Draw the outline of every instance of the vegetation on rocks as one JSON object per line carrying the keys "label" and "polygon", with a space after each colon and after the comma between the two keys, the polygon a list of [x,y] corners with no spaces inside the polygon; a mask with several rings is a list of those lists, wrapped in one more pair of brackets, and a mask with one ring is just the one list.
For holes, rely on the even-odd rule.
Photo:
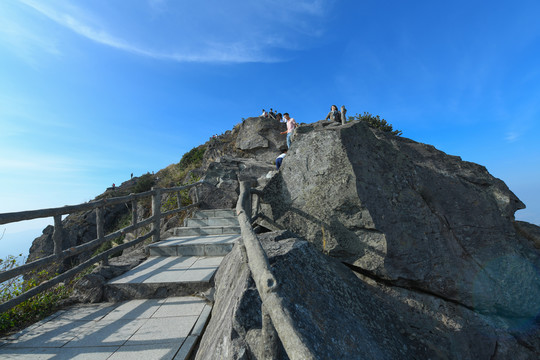
{"label": "vegetation on rocks", "polygon": [[385,120],[386,119],[381,119],[379,115],[374,116],[368,112],[364,112],[362,115],[358,114],[349,117],[349,121],[357,120],[367,123],[370,127],[378,129],[392,134],[398,136],[402,135],[402,130],[394,130],[392,125]]}
{"label": "vegetation on rocks", "polygon": [[166,187],[172,187],[192,183],[200,178],[190,173],[201,166],[203,161],[203,157],[206,151],[206,145],[202,145],[192,149],[183,155],[179,163],[170,165],[157,173],[157,182],[159,186]]}
{"label": "vegetation on rocks", "polygon": [[141,176],[140,176],[134,188],[134,193],[139,193],[151,190],[151,189],[154,184],[155,180],[154,181],[154,176],[149,173],[147,173]]}
{"label": "vegetation on rocks", "polygon": [[197,167],[201,165],[206,148],[204,145],[202,145],[192,149],[188,152],[183,155],[179,163],[179,167],[184,169]]}

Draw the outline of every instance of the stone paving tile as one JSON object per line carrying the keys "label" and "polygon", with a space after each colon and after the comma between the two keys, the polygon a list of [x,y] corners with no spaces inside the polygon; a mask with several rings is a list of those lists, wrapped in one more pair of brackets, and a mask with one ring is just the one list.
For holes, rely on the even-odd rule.
{"label": "stone paving tile", "polygon": [[60,313],[56,318],[56,320],[70,320],[93,321],[97,321],[101,319],[115,309],[119,305],[116,303],[101,303],[97,304],[82,304],[76,305],[72,307],[68,311],[58,312]]}
{"label": "stone paving tile", "polygon": [[184,273],[190,270],[188,269],[182,268],[180,269],[162,270],[149,277],[142,282],[148,284],[155,283],[174,283],[181,282],[184,277]]}
{"label": "stone paving tile", "polygon": [[211,256],[207,257],[202,257],[198,259],[197,260],[191,267],[192,268],[200,268],[212,266],[218,267],[221,263],[224,258],[223,256]]}
{"label": "stone paving tile", "polygon": [[150,318],[160,307],[164,303],[166,299],[140,299],[136,300],[132,300],[122,303],[105,316],[103,320],[107,321],[108,320],[125,319],[129,320],[134,319]]}
{"label": "stone paving tile", "polygon": [[138,273],[138,268],[133,269],[122,277],[110,282],[110,284],[122,284],[129,283],[133,284],[140,283],[166,283],[188,281],[186,282],[203,281],[209,281],[212,277],[217,268],[223,260],[223,256],[213,257],[189,257],[161,258],[163,261],[153,261],[150,267],[143,268],[142,273]]}
{"label": "stone paving tile", "polygon": [[51,348],[64,346],[80,334],[82,334],[98,322],[93,321],[84,321],[62,320],[54,319],[46,323],[19,337],[16,341],[7,344],[3,347],[9,348],[20,347],[36,347]]}
{"label": "stone paving tile", "polygon": [[149,320],[147,319],[140,319],[130,320],[118,319],[108,321],[102,320],[94,324],[83,332],[76,335],[76,337],[65,345],[67,347],[104,346],[123,345],[131,336]]}
{"label": "stone paving tile", "polygon": [[180,257],[176,258],[176,261],[170,263],[170,265],[169,269],[175,269],[188,268],[192,266],[197,260],[197,257],[193,256],[187,256],[185,257]]}
{"label": "stone paving tile", "polygon": [[207,267],[192,267],[180,274],[176,281],[189,283],[190,282],[201,282],[210,281],[212,278],[216,270],[216,266],[209,266]]}
{"label": "stone paving tile", "polygon": [[164,343],[174,343],[183,342],[190,332],[190,331],[198,318],[198,316],[166,317],[168,318],[152,318],[147,320],[128,340],[125,344],[126,346]]}
{"label": "stone paving tile", "polygon": [[175,344],[153,344],[133,345],[129,346],[127,345],[120,347],[108,360],[138,360],[140,359],[149,360],[159,359],[162,360],[172,360],[182,344],[181,342]]}
{"label": "stone paving tile", "polygon": [[160,272],[173,264],[178,260],[174,257],[151,257],[141,264],[133,269],[118,277],[109,282],[111,284],[136,283],[141,283],[150,277]]}
{"label": "stone paving tile", "polygon": [[189,316],[194,315],[199,316],[203,310],[206,305],[205,300],[195,297],[172,297],[165,299],[165,301],[160,307],[152,316],[152,318],[174,317],[183,316]]}
{"label": "stone paving tile", "polygon": [[47,360],[51,359],[58,360],[104,360],[109,358],[113,353],[119,349],[118,345],[113,347],[92,347],[70,348],[26,348],[2,349],[0,352],[0,357],[4,360]]}

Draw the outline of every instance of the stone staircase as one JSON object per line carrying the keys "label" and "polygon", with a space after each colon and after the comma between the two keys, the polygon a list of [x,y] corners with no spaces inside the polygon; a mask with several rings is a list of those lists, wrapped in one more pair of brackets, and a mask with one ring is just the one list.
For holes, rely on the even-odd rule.
{"label": "stone staircase", "polygon": [[195,213],[193,218],[186,219],[185,226],[176,228],[169,232],[172,236],[157,243],[148,246],[149,258],[144,262],[130,271],[112,280],[106,285],[105,298],[111,301],[119,301],[127,299],[160,298],[190,295],[207,291],[213,287],[213,277],[223,258],[232,248],[234,244],[240,237],[240,230],[234,210],[203,210]]}
{"label": "stone staircase", "polygon": [[75,358],[130,359],[134,358],[183,360],[189,357],[204,329],[211,313],[212,305],[199,295],[213,288],[214,275],[223,258],[240,238],[240,230],[234,210],[205,210],[196,212],[193,218],[186,220],[184,227],[173,229],[169,237],[148,247],[149,256],[147,260],[128,272],[108,282],[105,287],[105,297],[111,302],[98,304],[83,304],[60,312],[23,330],[19,333],[0,341],[0,358],[27,359],[40,358],[71,359]]}

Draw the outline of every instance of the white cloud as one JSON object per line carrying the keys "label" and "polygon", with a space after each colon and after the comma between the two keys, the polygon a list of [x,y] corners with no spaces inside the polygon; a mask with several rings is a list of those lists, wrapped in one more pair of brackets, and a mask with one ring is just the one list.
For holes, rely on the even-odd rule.
{"label": "white cloud", "polygon": [[[33,0],[18,0],[58,24],[91,41],[123,51],[138,55],[159,59],[181,62],[221,62],[232,63],[255,62],[274,62],[282,60],[285,56],[272,55],[272,50],[300,49],[307,39],[321,36],[323,27],[319,25],[324,19],[331,2],[327,0],[309,0],[301,1],[265,0],[252,3],[233,1],[226,3],[219,1],[211,1],[201,4],[196,2],[192,3],[167,2],[163,0],[148,0],[146,8],[134,10],[130,7],[122,8],[121,4],[108,5],[107,11],[99,11],[97,4],[91,11],[87,3],[79,7],[51,2],[40,2]],[[141,4],[134,3],[133,8]]]}

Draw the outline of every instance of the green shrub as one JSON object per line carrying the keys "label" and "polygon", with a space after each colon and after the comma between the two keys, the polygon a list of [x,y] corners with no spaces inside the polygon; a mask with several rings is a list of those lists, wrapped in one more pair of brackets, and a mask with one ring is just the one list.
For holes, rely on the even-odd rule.
{"label": "green shrub", "polygon": [[197,167],[201,165],[206,148],[203,144],[199,146],[192,149],[188,152],[183,155],[180,161],[179,166],[180,168],[185,169],[189,168],[189,167],[193,168]]}
{"label": "green shrub", "polygon": [[357,120],[362,121],[368,124],[368,126],[381,130],[385,132],[388,132],[394,135],[398,136],[402,135],[402,130],[393,130],[393,126],[383,119],[381,119],[379,115],[374,116],[368,112],[364,112],[364,114],[362,115],[357,114],[354,116],[349,117],[349,121]]}
{"label": "green shrub", "polygon": [[[58,301],[68,297],[71,291],[71,287],[60,284],[31,298],[7,311],[0,314],[0,335],[6,334],[14,330],[22,328],[51,314],[58,309]],[[22,276],[17,277],[0,284],[0,301],[5,302],[20,295],[24,292],[29,290],[37,286],[44,281],[55,277],[44,270],[39,272],[34,272],[29,280],[23,280]],[[19,260],[13,256],[9,256],[4,260],[0,260],[0,270],[6,271],[19,265]]]}
{"label": "green shrub", "polygon": [[151,189],[154,184],[154,176],[149,173],[146,173],[138,178],[136,184],[134,188],[134,192],[137,193],[145,192],[151,190]]}

